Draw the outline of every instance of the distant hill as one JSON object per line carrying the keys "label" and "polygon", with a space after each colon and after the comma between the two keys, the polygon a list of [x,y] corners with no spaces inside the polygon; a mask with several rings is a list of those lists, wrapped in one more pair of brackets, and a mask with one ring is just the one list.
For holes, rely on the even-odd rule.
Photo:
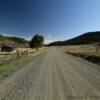
{"label": "distant hill", "polygon": [[89,32],[74,38],[64,41],[58,41],[50,43],[49,46],[57,46],[70,45],[75,45],[86,44],[90,44],[100,42],[100,31],[96,31],[98,32]]}
{"label": "distant hill", "polygon": [[29,47],[29,41],[25,40],[24,38],[14,37],[6,36],[0,35],[0,46],[7,45],[5,46],[18,47]]}

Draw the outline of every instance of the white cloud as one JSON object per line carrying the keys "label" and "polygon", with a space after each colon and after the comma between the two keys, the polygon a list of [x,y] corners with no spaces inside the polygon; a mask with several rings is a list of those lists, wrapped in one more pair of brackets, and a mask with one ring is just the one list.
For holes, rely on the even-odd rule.
{"label": "white cloud", "polygon": [[29,41],[32,39],[32,36],[28,37],[22,37],[25,39]]}
{"label": "white cloud", "polygon": [[47,35],[45,38],[44,44],[48,44],[54,41],[53,36],[51,35]]}
{"label": "white cloud", "polygon": [[46,38],[44,42],[44,44],[48,44],[54,41],[55,40],[51,40]]}

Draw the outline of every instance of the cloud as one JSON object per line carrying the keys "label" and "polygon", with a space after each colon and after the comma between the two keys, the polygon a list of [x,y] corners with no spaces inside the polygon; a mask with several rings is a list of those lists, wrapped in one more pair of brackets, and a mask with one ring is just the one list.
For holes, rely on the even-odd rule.
{"label": "cloud", "polygon": [[47,35],[45,38],[44,44],[48,44],[55,41],[58,41],[58,39],[56,39],[51,35]]}
{"label": "cloud", "polygon": [[55,40],[50,39],[52,40],[46,38],[44,42],[44,44],[48,44],[54,41]]}
{"label": "cloud", "polygon": [[54,41],[53,38],[53,36],[51,35],[47,35],[45,38],[44,44],[48,44]]}
{"label": "cloud", "polygon": [[[48,44],[52,42],[54,42],[53,36],[52,35],[48,35],[43,38],[45,38],[44,43],[44,44]],[[28,37],[23,37],[27,40],[31,40],[32,38],[32,36]]]}
{"label": "cloud", "polygon": [[29,41],[32,39],[32,36],[28,37],[22,37],[25,39]]}

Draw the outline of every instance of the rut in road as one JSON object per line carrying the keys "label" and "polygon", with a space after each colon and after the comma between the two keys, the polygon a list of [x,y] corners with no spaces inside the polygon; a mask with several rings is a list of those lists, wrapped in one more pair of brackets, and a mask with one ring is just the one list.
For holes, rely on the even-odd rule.
{"label": "rut in road", "polygon": [[14,73],[1,83],[0,84],[0,100],[100,100],[100,70],[99,66],[92,64],[81,59],[78,59],[72,56],[62,53],[55,48],[51,48],[48,52],[40,55],[36,57],[36,58],[29,62],[23,67],[21,69]]}

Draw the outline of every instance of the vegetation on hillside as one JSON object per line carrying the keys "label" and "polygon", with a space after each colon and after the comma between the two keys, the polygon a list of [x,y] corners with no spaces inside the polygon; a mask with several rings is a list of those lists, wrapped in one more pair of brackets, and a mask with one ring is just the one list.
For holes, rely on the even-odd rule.
{"label": "vegetation on hillside", "polygon": [[0,46],[4,46],[7,45],[5,46],[18,47],[29,47],[30,46],[32,48],[37,48],[37,49],[42,46],[43,46],[44,39],[45,38],[41,35],[36,34],[32,39],[31,41],[28,41],[23,38],[17,37],[13,37],[0,35]]}
{"label": "vegetation on hillside", "polygon": [[30,41],[28,41],[23,38],[17,37],[13,37],[0,35],[0,45],[4,45],[11,46],[19,47],[23,46],[24,47],[26,43],[28,46],[29,42]]}
{"label": "vegetation on hillside", "polygon": [[7,38],[19,43],[23,43],[23,44],[27,42],[28,42],[28,41],[22,38],[16,37],[7,37]]}
{"label": "vegetation on hillside", "polygon": [[16,37],[12,37],[0,35],[0,41],[3,40],[7,40],[5,39],[16,41],[14,42],[22,43],[29,42],[23,38]]}
{"label": "vegetation on hillside", "polygon": [[73,38],[69,40],[63,41],[59,41],[48,44],[51,46],[53,46],[58,45],[56,46],[65,45],[74,45],[87,44],[91,44],[95,43],[100,42],[100,31],[96,31],[98,32],[89,32],[74,38]]}

